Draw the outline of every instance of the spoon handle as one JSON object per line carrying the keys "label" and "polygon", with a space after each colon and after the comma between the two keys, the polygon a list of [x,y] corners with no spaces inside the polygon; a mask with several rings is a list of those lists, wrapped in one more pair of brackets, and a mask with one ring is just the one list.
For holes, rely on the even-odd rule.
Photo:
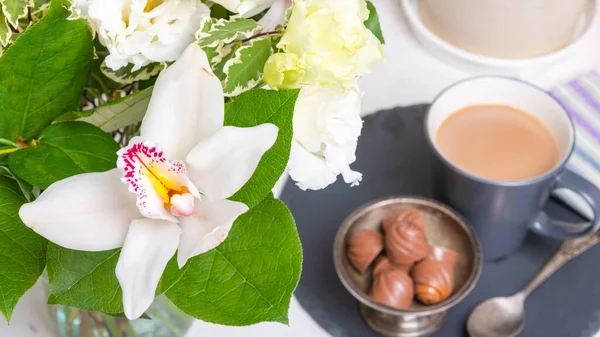
{"label": "spoon handle", "polygon": [[526,296],[532,292],[550,276],[567,262],[576,257],[600,241],[600,233],[595,233],[582,238],[568,240],[564,241],[560,248],[551,259],[548,260],[544,266],[528,284],[524,288],[520,293],[524,294]]}

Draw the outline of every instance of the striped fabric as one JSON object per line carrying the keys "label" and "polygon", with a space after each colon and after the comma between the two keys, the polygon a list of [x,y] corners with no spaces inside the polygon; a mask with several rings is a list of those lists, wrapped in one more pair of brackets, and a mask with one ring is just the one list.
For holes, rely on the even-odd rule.
{"label": "striped fabric", "polygon": [[[565,108],[573,120],[576,130],[576,148],[568,164],[568,168],[579,174],[600,188],[600,72],[592,71],[587,74],[572,81],[556,87],[550,92]],[[567,193],[559,193],[558,196],[588,218],[592,218],[592,213],[588,206],[578,199],[574,198]]]}

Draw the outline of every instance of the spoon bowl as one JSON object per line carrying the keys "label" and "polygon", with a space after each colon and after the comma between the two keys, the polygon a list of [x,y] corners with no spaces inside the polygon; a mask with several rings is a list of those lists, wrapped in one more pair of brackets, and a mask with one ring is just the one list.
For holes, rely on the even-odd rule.
{"label": "spoon bowl", "polygon": [[467,328],[468,332],[471,337],[510,337],[517,336],[523,329],[525,324],[524,305],[525,295],[519,293],[510,297],[498,297],[487,300],[479,304],[470,315],[467,324]]}
{"label": "spoon bowl", "polygon": [[584,252],[596,244],[600,241],[600,231],[589,236],[565,241],[554,255],[524,288],[518,293],[510,297],[499,297],[490,299],[483,302],[476,307],[468,318],[467,325],[467,331],[471,337],[513,337],[519,334],[523,330],[525,323],[524,303],[528,295],[532,292],[543,282],[566,263]]}

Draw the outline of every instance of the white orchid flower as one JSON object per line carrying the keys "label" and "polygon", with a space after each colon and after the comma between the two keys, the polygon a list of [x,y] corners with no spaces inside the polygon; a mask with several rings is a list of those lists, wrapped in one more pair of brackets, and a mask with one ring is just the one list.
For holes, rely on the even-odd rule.
{"label": "white orchid flower", "polygon": [[175,61],[181,54],[187,45],[193,41],[195,33],[199,28],[202,19],[210,15],[210,9],[199,0],[76,0],[74,10],[87,19],[98,35],[99,40],[108,50],[110,54],[105,58],[106,66],[115,71],[130,63],[134,65],[131,71],[135,71],[153,62]]}
{"label": "white orchid flower", "polygon": [[362,94],[355,90],[347,90],[335,85],[316,85],[303,87],[296,102],[293,120],[294,136],[288,167],[290,176],[301,189],[319,190],[324,188],[337,180],[338,175],[342,175],[344,181],[352,186],[358,185],[362,178],[362,174],[351,169],[349,165],[356,160],[355,152],[362,127],[362,120],[360,116]]}
{"label": "white orchid flower", "polygon": [[205,53],[195,44],[191,44],[176,62],[160,74],[141,128],[141,136],[133,139],[128,146],[118,152],[118,168],[102,173],[81,174],[54,183],[35,201],[22,206],[19,214],[24,223],[40,235],[61,246],[71,249],[89,251],[100,251],[123,247],[116,269],[116,274],[123,290],[123,303],[126,316],[131,320],[140,317],[153,302],[156,288],[167,263],[177,250],[178,266],[183,266],[189,258],[201,254],[218,246],[227,236],[234,220],[248,209],[246,205],[226,199],[239,190],[251,177],[264,153],[274,144],[278,133],[277,127],[269,123],[249,128],[224,126],[224,97],[220,81],[212,73]]}

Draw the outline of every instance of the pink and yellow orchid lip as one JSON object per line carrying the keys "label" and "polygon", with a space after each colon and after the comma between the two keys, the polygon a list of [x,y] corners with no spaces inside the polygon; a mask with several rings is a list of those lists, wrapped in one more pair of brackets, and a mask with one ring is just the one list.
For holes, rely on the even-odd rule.
{"label": "pink and yellow orchid lip", "polygon": [[161,149],[154,143],[135,137],[128,146],[118,152],[119,156],[117,166],[124,171],[122,181],[129,185],[129,190],[137,195],[137,206],[141,213],[148,218],[161,219],[176,221],[173,216],[189,216],[195,214],[194,197],[200,197],[196,188],[188,178],[184,163],[176,160],[168,160]]}

